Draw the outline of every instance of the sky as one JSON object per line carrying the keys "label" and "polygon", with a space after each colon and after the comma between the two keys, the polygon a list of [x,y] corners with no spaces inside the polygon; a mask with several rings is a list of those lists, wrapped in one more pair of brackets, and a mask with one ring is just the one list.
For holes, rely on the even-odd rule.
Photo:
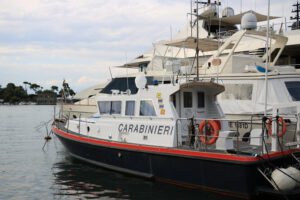
{"label": "sky", "polygon": [[[71,88],[76,92],[94,85],[106,82],[110,77],[109,67],[113,76],[132,72],[115,67],[133,59],[152,47],[152,43],[161,40],[170,38],[171,34],[176,34],[188,21],[187,13],[190,9],[190,0],[112,0],[108,1],[100,0],[0,0],[0,86],[5,87],[9,81],[22,86],[24,81],[40,84],[44,89],[49,89],[53,85],[61,86],[64,79],[68,82]],[[221,9],[228,6],[233,7],[236,14],[250,9],[263,14],[267,14],[267,0],[223,0]],[[291,15],[292,5],[296,0],[271,0],[270,13],[275,16],[285,16],[288,22]],[[276,21],[281,22],[282,18]]]}

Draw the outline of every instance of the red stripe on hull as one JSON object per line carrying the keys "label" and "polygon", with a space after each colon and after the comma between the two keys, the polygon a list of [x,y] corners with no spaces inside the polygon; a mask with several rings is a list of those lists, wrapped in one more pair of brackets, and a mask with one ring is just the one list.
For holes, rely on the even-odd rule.
{"label": "red stripe on hull", "polygon": [[[150,152],[164,153],[174,155],[186,156],[190,156],[202,158],[210,158],[223,160],[227,160],[245,162],[252,162],[261,160],[261,158],[257,157],[246,157],[228,154],[222,154],[202,152],[185,150],[171,148],[157,147],[145,146],[141,145],[129,144],[113,142],[106,141],[99,139],[94,139],[82,137],[68,133],[65,132],[58,129],[53,125],[53,129],[56,133],[74,140],[105,146],[109,147],[126,149],[131,150],[138,150]],[[267,155],[266,154],[262,156],[262,158],[267,159],[289,154],[296,151],[299,151],[299,149],[295,150],[287,150],[287,151],[271,153]]]}

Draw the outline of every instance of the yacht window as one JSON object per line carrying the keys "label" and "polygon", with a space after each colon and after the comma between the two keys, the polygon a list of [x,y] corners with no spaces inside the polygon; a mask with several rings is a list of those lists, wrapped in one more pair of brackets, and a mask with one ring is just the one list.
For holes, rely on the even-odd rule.
{"label": "yacht window", "polygon": [[300,81],[288,81],[290,82],[285,82],[286,87],[288,91],[291,96],[293,101],[300,101]]}
{"label": "yacht window", "polygon": [[192,92],[184,92],[183,96],[184,94],[184,108],[191,108],[192,106]]}
{"label": "yacht window", "polygon": [[204,92],[199,92],[197,93],[198,99],[198,108],[204,108],[205,106],[205,100],[204,96],[205,98]]}
{"label": "yacht window", "polygon": [[135,101],[126,101],[126,104],[125,115],[132,116],[136,115],[135,114]]}
{"label": "yacht window", "polygon": [[141,101],[140,104],[140,116],[156,116],[155,110],[153,104],[151,100],[143,100],[145,101]]}
{"label": "yacht window", "polygon": [[121,114],[121,101],[112,101],[111,108],[111,114]]}
{"label": "yacht window", "polygon": [[110,114],[111,108],[111,102],[109,101],[100,101],[99,103],[98,101],[98,105],[100,113],[101,114]]}
{"label": "yacht window", "polygon": [[[120,78],[116,78],[112,79],[112,80],[106,87],[101,90],[101,93],[110,94],[112,94],[112,90],[118,90],[122,92],[124,92],[129,89],[131,92],[131,94],[136,94],[138,90],[135,84],[135,77],[124,77]],[[147,81],[147,85],[153,85],[153,77],[148,77],[148,76],[146,77]]]}
{"label": "yacht window", "polygon": [[252,95],[253,85],[251,84],[225,84],[225,90],[222,94],[221,98],[223,99],[232,100],[252,100]]}

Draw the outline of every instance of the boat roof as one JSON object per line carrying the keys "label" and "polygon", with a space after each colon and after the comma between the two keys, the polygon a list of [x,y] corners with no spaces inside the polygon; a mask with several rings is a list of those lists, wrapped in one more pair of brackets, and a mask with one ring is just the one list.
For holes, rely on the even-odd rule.
{"label": "boat roof", "polygon": [[182,89],[191,87],[195,86],[199,86],[207,88],[207,90],[212,91],[213,91],[214,95],[217,95],[223,92],[224,90],[225,92],[225,88],[224,86],[214,82],[210,81],[211,82],[201,81],[192,81],[194,82],[189,82],[181,84],[179,90],[183,90]]}
{"label": "boat roof", "polygon": [[152,57],[140,57],[136,58],[129,62],[119,66],[115,66],[115,67],[120,68],[139,68],[141,64],[146,63],[144,64],[148,64],[152,59]]}
{"label": "boat roof", "polygon": [[124,64],[117,66],[114,67],[123,68],[139,68],[141,64],[145,63],[146,64],[147,64],[152,60],[154,49],[150,48],[152,49],[149,49],[141,55],[140,55],[132,60]]}
{"label": "boat roof", "polygon": [[[241,20],[244,14],[248,13],[252,13],[256,16],[257,20],[257,22],[260,22],[267,21],[267,15],[263,15],[256,12],[252,10],[248,10],[248,11],[235,15],[229,17],[215,18],[211,18],[211,21],[216,21],[232,25],[236,25],[241,24]],[[269,16],[270,21],[271,20],[276,19],[281,17],[273,16]]]}
{"label": "boat roof", "polygon": [[[162,42],[162,43],[159,44],[163,44],[169,46],[184,48],[196,49],[197,45],[197,38],[195,37],[189,37],[191,36],[184,38],[176,40]],[[203,38],[205,39],[198,39],[198,46],[199,50],[203,52],[216,51],[224,44],[224,42],[220,42],[214,39],[209,39]],[[270,38],[273,39],[283,41],[285,44],[287,41],[287,37],[281,35],[275,34],[270,34]],[[248,30],[246,34],[250,34],[265,37],[267,33],[264,31],[260,31]],[[232,42],[230,45],[226,46],[226,49],[232,49],[234,44]]]}
{"label": "boat roof", "polygon": [[[176,40],[168,41],[163,43],[164,45],[177,47],[181,48],[185,48],[196,49],[197,45],[197,38],[195,37],[189,37],[185,38]],[[224,44],[223,42],[219,42],[216,40],[210,39],[206,39],[198,39],[198,46],[199,50],[203,52],[214,51],[218,50],[218,48]],[[229,49],[231,49],[233,47],[233,43],[232,45],[227,47]]]}

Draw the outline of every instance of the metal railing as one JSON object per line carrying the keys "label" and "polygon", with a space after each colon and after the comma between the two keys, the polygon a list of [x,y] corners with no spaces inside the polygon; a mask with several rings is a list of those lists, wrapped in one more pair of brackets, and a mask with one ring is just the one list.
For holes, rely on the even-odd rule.
{"label": "metal railing", "polygon": [[[280,22],[282,23],[274,23],[271,25],[270,26],[270,31],[271,31],[278,34],[282,34],[288,31],[295,30],[290,27],[292,26],[294,22],[284,22],[286,23]],[[222,39],[226,39],[226,38],[231,36],[235,33],[239,31],[239,29],[235,29],[235,30],[224,31],[216,32],[215,34],[217,38]],[[256,29],[260,31],[266,31],[267,27],[267,25],[258,25]]]}
{"label": "metal railing", "polygon": [[[232,149],[237,155],[241,153],[251,153],[251,151],[258,153],[262,155],[267,153],[271,151],[271,146],[270,141],[272,136],[274,135],[277,137],[278,134],[283,131],[283,124],[278,122],[278,117],[276,123],[278,124],[276,133],[270,136],[270,127],[267,126],[267,120],[271,117],[263,119],[262,120],[262,116],[258,115],[256,116],[252,116],[248,119],[239,120],[233,119],[214,119],[194,118],[178,118],[176,121],[176,132],[177,148],[189,149],[199,151],[205,151],[203,152],[211,151],[215,152],[217,151],[215,143],[211,145],[201,141],[206,141],[213,138],[220,139],[220,138],[232,140],[234,144],[234,149]],[[224,137],[219,135],[218,136],[214,136],[207,134],[207,130],[203,130],[201,134],[198,128],[199,128],[199,124],[204,121],[205,125],[204,126],[206,129],[209,120],[215,121],[216,120],[220,122],[225,125],[231,123],[235,124],[235,127],[231,127],[228,131],[232,133],[231,136]],[[295,136],[297,131],[296,132],[296,127],[297,123],[290,122],[288,125],[286,122],[287,133],[282,135],[282,137],[278,137],[280,148],[294,148],[292,147],[286,147],[285,145],[291,142],[299,142]],[[261,136],[252,136],[250,135],[253,129],[261,129]],[[251,145],[250,140],[253,140],[258,138],[261,143],[260,145]],[[246,123],[249,124],[246,128],[242,126]],[[248,151],[244,151],[244,150],[248,148]],[[183,131],[186,134],[182,134]],[[244,132],[243,135],[240,133]],[[298,118],[294,116],[295,119]]]}
{"label": "metal railing", "polygon": [[[152,120],[174,120],[175,124],[174,128],[176,136],[176,148],[185,149],[196,151],[210,152],[231,151],[238,155],[241,154],[247,154],[256,153],[262,155],[271,151],[270,141],[273,136],[277,136],[280,132],[283,132],[283,123],[279,123],[278,119],[281,117],[286,120],[285,125],[288,132],[277,138],[281,150],[298,146],[299,139],[297,130],[297,126],[299,126],[300,120],[300,116],[296,115],[282,115],[273,119],[276,127],[277,124],[276,132],[271,135],[269,133],[271,126],[267,127],[267,120],[273,116],[269,116],[265,118],[261,115],[251,115],[250,119],[235,120],[237,119],[195,118],[180,118],[176,119],[170,118],[159,118],[149,117],[143,118],[143,120],[147,119]],[[73,112],[69,112],[68,115],[64,115],[60,110],[59,115],[59,119],[64,119],[66,131],[69,133],[70,129],[70,120],[76,121],[78,122],[77,127],[78,134],[82,134],[81,129],[82,123],[96,123],[91,121],[86,118],[82,118],[82,112],[78,113],[79,117],[76,119],[71,119],[70,116]],[[233,149],[219,150],[216,148],[216,144],[209,144],[202,141],[208,141],[214,138],[217,140],[223,139],[230,140],[234,143]],[[213,130],[219,133],[226,131],[230,134],[226,136],[218,135],[214,136],[209,126],[209,121],[219,121],[222,127],[220,130]],[[111,118],[130,119],[135,120],[141,117],[129,116],[111,116]],[[261,130],[261,136],[254,136],[250,134],[255,129]],[[254,140],[257,139],[262,143],[254,145],[251,144],[251,140]],[[203,130],[199,131],[199,125],[204,122]],[[292,144],[294,142],[294,146],[288,146],[288,144]],[[88,132],[85,136],[89,137]]]}

